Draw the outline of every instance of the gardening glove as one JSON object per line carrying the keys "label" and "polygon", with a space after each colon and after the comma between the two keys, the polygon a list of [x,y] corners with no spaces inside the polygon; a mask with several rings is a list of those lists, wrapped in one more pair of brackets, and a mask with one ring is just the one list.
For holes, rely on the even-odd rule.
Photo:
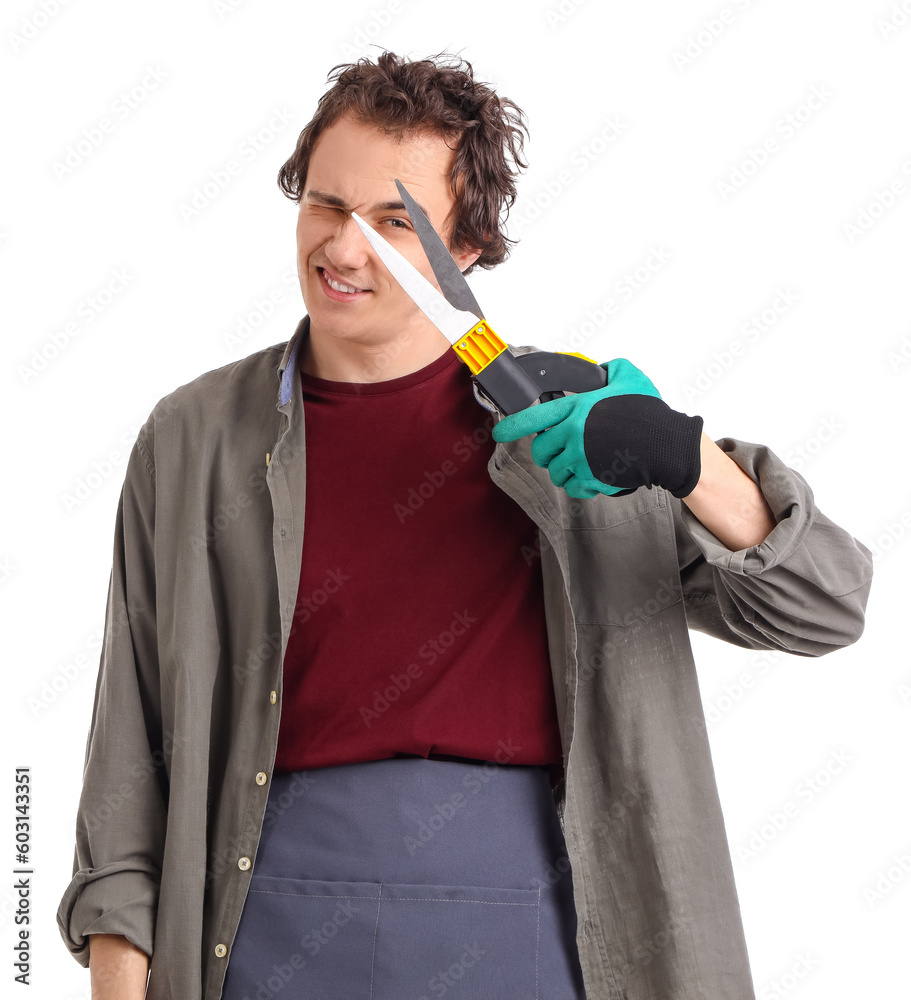
{"label": "gardening glove", "polygon": [[530,446],[533,462],[548,471],[552,482],[574,498],[591,498],[600,493],[612,496],[627,495],[642,486],[660,486],[681,499],[694,490],[701,472],[701,442],[703,419],[670,409],[646,374],[623,358],[601,364],[609,373],[606,387],[534,404],[504,417],[493,427],[492,436],[498,442],[515,440],[538,431]]}

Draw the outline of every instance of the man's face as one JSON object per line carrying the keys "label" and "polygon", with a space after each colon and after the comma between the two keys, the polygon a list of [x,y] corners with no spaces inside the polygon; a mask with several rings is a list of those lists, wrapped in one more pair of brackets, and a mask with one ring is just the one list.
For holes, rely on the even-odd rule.
{"label": "man's face", "polygon": [[[455,154],[441,137],[427,134],[400,141],[344,116],[321,135],[312,151],[297,223],[298,272],[304,301],[311,320],[311,335],[327,336],[366,345],[376,345],[413,337],[437,337],[447,342],[390,274],[350,215],[354,210],[434,284],[438,285],[404,207],[389,207],[389,203],[402,203],[394,181],[398,177],[423,210],[448,247],[453,219],[449,217],[455,201],[449,187],[449,176]],[[462,271],[478,258],[477,252],[453,255]],[[327,278],[360,290],[353,294],[331,288]]]}

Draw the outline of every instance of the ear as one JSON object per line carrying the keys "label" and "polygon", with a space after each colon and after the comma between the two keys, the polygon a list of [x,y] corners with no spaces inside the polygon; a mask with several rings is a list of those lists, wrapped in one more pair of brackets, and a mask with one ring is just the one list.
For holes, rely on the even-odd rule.
{"label": "ear", "polygon": [[481,256],[481,251],[465,251],[454,255],[454,259],[460,271],[464,272],[469,267]]}
{"label": "ear", "polygon": [[[463,272],[477,260],[482,254],[483,250],[470,250],[454,256],[459,268]],[[490,232],[484,231],[484,240],[490,240]]]}

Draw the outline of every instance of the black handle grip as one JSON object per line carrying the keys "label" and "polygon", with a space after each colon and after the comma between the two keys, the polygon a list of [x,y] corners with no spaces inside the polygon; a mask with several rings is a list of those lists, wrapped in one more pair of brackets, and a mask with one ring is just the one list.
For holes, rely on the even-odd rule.
{"label": "black handle grip", "polygon": [[504,414],[508,415],[531,405],[538,399],[545,403],[568,392],[578,393],[600,388],[607,384],[607,371],[599,365],[569,354],[537,351],[515,356],[507,348],[474,377],[484,391]]}

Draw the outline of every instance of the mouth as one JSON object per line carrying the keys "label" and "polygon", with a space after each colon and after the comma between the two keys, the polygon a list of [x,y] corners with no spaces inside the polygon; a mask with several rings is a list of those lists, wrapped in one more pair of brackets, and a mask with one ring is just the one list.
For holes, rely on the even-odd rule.
{"label": "mouth", "polygon": [[371,289],[363,289],[345,282],[329,274],[324,267],[318,267],[321,286],[328,296],[335,301],[352,301],[370,294]]}

